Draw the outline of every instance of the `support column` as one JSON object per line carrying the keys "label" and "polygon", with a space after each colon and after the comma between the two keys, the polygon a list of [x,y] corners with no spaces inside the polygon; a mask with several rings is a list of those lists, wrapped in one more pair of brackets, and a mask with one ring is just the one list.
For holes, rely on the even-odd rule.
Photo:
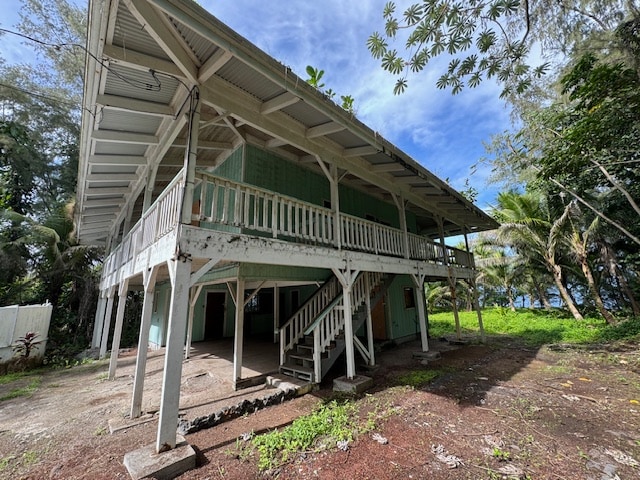
{"label": "support column", "polygon": [[244,305],[245,307],[244,296],[245,282],[243,278],[238,278],[236,286],[235,297],[236,310],[235,315],[235,325],[234,348],[234,352],[233,356],[234,362],[234,389],[236,389],[236,382],[242,378],[243,339],[244,333]]}
{"label": "support column", "polygon": [[443,221],[442,217],[437,217],[437,221],[439,232],[444,264],[448,267],[448,275],[447,279],[449,284],[452,306],[456,329],[456,336],[458,340],[461,340],[461,335],[459,315],[457,305],[456,280],[451,269],[449,259],[444,237]]}
{"label": "support column", "polygon": [[366,320],[367,338],[367,342],[369,358],[369,365],[374,367],[375,363],[375,354],[373,334],[372,320],[371,309],[371,288],[369,275],[368,271],[365,275],[365,289],[366,293],[365,300],[365,304],[367,316]]}
{"label": "support column", "polygon": [[408,233],[406,219],[405,203],[403,198],[391,193],[393,199],[398,211],[400,226],[403,233],[403,242],[404,258],[410,258],[409,245]]}
{"label": "support column", "polygon": [[429,351],[428,338],[428,334],[426,316],[425,301],[424,286],[425,274],[420,274],[416,275],[412,274],[411,277],[415,287],[416,301],[416,305],[418,316],[420,329],[422,349],[423,353]]}
{"label": "support column", "polygon": [[118,305],[116,315],[116,321],[114,329],[109,368],[109,372],[108,376],[109,380],[115,380],[117,361],[119,351],[122,329],[127,297],[129,280],[127,279],[120,284],[118,292]]}
{"label": "support column", "polygon": [[100,346],[100,351],[99,358],[102,359],[106,357],[107,346],[111,320],[115,292],[114,287],[110,287],[107,296],[107,301],[105,309],[105,318],[103,323],[103,327]]}
{"label": "support column", "polygon": [[92,342],[91,344],[92,348],[99,348],[101,343],[101,336],[104,322],[105,318],[105,313],[107,302],[103,291],[101,291],[97,304],[93,331]]}
{"label": "support column", "polygon": [[345,329],[345,352],[347,367],[347,372],[346,376],[348,380],[353,380],[355,376],[354,334],[351,307],[351,291],[356,278],[360,271],[351,271],[348,269],[342,270],[332,269],[334,273],[340,282],[343,288],[343,310]]}
{"label": "support column", "polygon": [[192,210],[197,152],[199,131],[200,113],[201,104],[197,87],[193,87],[190,94],[190,107],[188,125],[188,138],[187,147],[185,151],[184,163],[186,180],[182,208],[182,223],[186,224],[190,224],[192,220]]}
{"label": "support column", "polygon": [[279,329],[280,308],[279,295],[279,288],[276,283],[274,286],[274,302],[273,300],[274,308],[274,326],[273,339],[274,343],[278,343]]}
{"label": "support column", "polygon": [[156,452],[158,453],[175,448],[176,444],[176,431],[178,423],[178,418],[184,342],[187,319],[186,313],[189,299],[189,281],[191,270],[191,263],[178,258],[168,262],[169,270],[174,273],[171,277],[172,288],[169,317],[168,334],[166,346],[158,430],[156,444]]}
{"label": "support column", "polygon": [[135,419],[141,415],[144,381],[145,374],[146,370],[147,354],[152,313],[154,301],[156,278],[159,267],[155,266],[151,270],[146,270],[143,274],[144,290],[144,297],[139,335],[137,355],[130,417]]}
{"label": "support column", "polygon": [[475,266],[475,262],[474,257],[470,250],[468,238],[466,228],[464,230],[464,238],[466,251],[468,256],[469,264],[470,268],[472,268],[474,272],[474,276],[469,280],[469,284],[473,291],[473,302],[477,315],[481,341],[483,344],[485,341],[485,334],[483,324],[482,314],[481,309],[479,303],[479,298],[477,285],[475,275],[476,271]]}
{"label": "support column", "polygon": [[189,359],[192,340],[192,334],[194,314],[195,305],[204,285],[199,285],[197,286],[191,287],[190,292],[189,307],[188,320],[187,335],[185,345],[185,359]]}

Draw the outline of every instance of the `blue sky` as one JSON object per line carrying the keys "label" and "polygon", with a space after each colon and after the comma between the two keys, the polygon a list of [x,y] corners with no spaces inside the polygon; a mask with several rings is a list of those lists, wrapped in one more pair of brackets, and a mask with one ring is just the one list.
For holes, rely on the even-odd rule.
{"label": "blue sky", "polygon": [[[449,60],[443,59],[418,75],[409,76],[409,87],[403,95],[394,96],[392,90],[396,77],[381,70],[378,62],[370,57],[366,47],[367,37],[375,30],[383,30],[382,10],[387,0],[346,1],[342,0],[325,0],[321,2],[306,0],[270,1],[248,0],[199,0],[201,5],[232,28],[305,79],[305,67],[309,65],[325,70],[324,83],[339,95],[353,95],[357,117],[399,147],[439,177],[448,179],[455,188],[462,189],[466,178],[481,192],[477,204],[483,209],[494,202],[497,190],[486,186],[487,168],[481,168],[471,177],[469,168],[486,154],[482,142],[489,142],[491,135],[510,128],[509,111],[499,97],[500,90],[497,85],[487,82],[454,96],[450,92],[436,89],[435,82]],[[7,34],[0,38],[0,55],[8,62],[37,61],[30,46]],[[3,0],[4,11],[0,21],[0,27],[11,29],[19,20],[20,0]],[[75,0],[79,5],[86,2]]]}

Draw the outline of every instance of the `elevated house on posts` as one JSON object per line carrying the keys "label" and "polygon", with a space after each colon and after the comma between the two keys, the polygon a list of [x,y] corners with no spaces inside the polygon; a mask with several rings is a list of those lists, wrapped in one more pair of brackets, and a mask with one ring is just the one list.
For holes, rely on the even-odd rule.
{"label": "elevated house on posts", "polygon": [[[175,447],[182,362],[194,341],[227,337],[234,338],[234,382],[241,382],[244,336],[266,336],[280,352],[280,372],[318,383],[339,355],[345,356],[347,378],[354,378],[356,359],[375,364],[374,341],[421,337],[423,350],[428,350],[423,284],[427,280],[466,280],[473,289],[474,263],[471,252],[445,246],[445,237],[496,228],[493,220],[440,179],[278,62],[190,0],[91,0],[76,217],[78,236],[81,243],[105,245],[108,253],[104,262],[93,343],[106,355],[110,328],[113,332],[109,377],[114,378],[128,290],[144,291],[139,344],[166,349],[156,450]],[[139,347],[130,416],[140,416],[147,349]]]}

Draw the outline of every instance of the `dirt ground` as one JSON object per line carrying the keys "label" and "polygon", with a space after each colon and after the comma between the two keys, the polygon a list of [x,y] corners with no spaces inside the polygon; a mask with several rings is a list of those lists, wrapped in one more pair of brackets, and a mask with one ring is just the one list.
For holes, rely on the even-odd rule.
{"label": "dirt ground", "polygon": [[[472,344],[455,347],[432,339],[433,347],[442,351],[442,358],[425,365],[411,355],[419,349],[418,341],[378,353],[379,368],[372,372],[376,386],[357,400],[364,421],[369,410],[380,409],[374,429],[356,437],[344,450],[309,451],[290,459],[285,465],[265,473],[257,470],[255,455],[243,454],[243,434],[262,432],[287,425],[332,395],[330,381],[324,383],[319,391],[186,436],[198,454],[198,468],[182,475],[181,479],[315,478],[326,479],[496,479],[501,478],[623,480],[640,478],[640,353],[636,345],[598,346],[579,348],[555,345],[538,349],[525,348],[507,339],[492,339],[485,345]],[[157,425],[154,420],[110,434],[107,421],[128,411],[131,383],[126,375],[111,382],[106,380],[107,365],[103,363],[44,373],[38,390],[30,396],[0,402],[0,479],[129,479],[122,462],[125,453],[154,442]],[[404,374],[437,370],[438,376],[428,383],[411,387],[399,385],[398,379]],[[17,386],[13,384],[0,386],[0,397]],[[339,365],[334,374],[340,375],[343,371]],[[29,383],[29,376],[19,382]]]}

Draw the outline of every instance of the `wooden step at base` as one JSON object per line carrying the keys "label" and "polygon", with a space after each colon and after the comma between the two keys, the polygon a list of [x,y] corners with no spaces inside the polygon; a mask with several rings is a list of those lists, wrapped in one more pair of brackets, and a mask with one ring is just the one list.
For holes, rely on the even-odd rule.
{"label": "wooden step at base", "polygon": [[314,382],[314,375],[313,368],[310,368],[298,365],[292,364],[288,362],[287,364],[281,365],[279,369],[280,373],[296,378],[307,381]]}

